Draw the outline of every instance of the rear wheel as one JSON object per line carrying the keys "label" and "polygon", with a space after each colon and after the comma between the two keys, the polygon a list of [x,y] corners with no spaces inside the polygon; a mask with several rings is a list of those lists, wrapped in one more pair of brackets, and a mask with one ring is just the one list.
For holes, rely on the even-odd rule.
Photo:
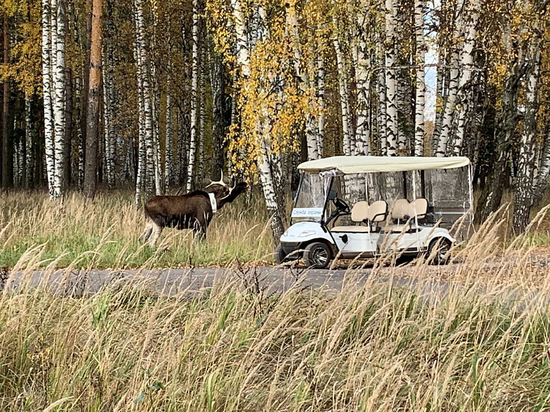
{"label": "rear wheel", "polygon": [[450,251],[452,244],[450,240],[445,238],[437,238],[432,240],[429,246],[427,254],[428,259],[430,264],[438,265],[442,265],[447,264],[450,260]]}
{"label": "rear wheel", "polygon": [[331,251],[328,245],[322,242],[315,242],[306,246],[303,257],[305,263],[308,267],[312,267],[318,269],[322,269],[327,267],[330,261],[331,255]]}
{"label": "rear wheel", "polygon": [[286,261],[286,256],[287,256],[283,249],[281,244],[280,244],[276,247],[275,252],[275,263],[277,264],[281,264]]}

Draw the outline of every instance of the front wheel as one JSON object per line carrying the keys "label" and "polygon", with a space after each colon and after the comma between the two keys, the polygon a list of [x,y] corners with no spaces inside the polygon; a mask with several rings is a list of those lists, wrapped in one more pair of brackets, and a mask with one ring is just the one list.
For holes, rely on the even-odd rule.
{"label": "front wheel", "polygon": [[275,252],[275,256],[274,256],[276,265],[277,264],[281,264],[286,261],[286,258],[287,256],[283,249],[281,244],[280,244],[276,247]]}
{"label": "front wheel", "polygon": [[316,269],[323,269],[327,267],[330,261],[331,253],[329,246],[322,242],[315,242],[306,246],[303,257],[305,263],[308,267],[312,267]]}
{"label": "front wheel", "polygon": [[450,251],[452,244],[450,240],[445,238],[437,238],[432,240],[429,246],[427,253],[427,257],[430,264],[437,265],[443,265],[447,264],[450,260]]}

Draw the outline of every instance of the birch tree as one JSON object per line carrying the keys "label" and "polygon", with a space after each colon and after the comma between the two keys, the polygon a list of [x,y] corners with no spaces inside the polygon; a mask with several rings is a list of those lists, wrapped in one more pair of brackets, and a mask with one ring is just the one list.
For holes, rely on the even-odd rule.
{"label": "birch tree", "polygon": [[54,195],[55,158],[54,151],[54,128],[52,98],[52,87],[53,81],[51,68],[52,62],[51,20],[52,15],[51,10],[50,0],[42,0],[42,61],[43,81],[44,123],[46,167],[48,187],[50,191],[50,197]]}
{"label": "birch tree", "polygon": [[199,15],[198,0],[193,0],[192,40],[192,72],[190,104],[191,109],[190,114],[190,138],[188,152],[188,159],[187,182],[186,188],[188,192],[192,191],[194,174],[195,160],[197,148],[196,146],[197,142],[198,126],[197,121],[198,117],[197,115],[198,101],[199,53],[198,45],[199,39]]}
{"label": "birch tree", "polygon": [[52,16],[52,27],[55,23],[55,29],[52,30],[52,47],[55,51],[55,59],[52,65],[53,71],[53,78],[55,98],[53,103],[54,125],[55,130],[54,139],[54,168],[53,189],[51,192],[52,197],[56,198],[63,194],[64,185],[63,181],[64,175],[64,158],[65,130],[65,92],[66,88],[65,81],[65,0],[51,0],[52,9],[55,9],[55,21]]}
{"label": "birch tree", "polygon": [[[530,211],[533,203],[534,191],[534,181],[536,162],[535,140],[537,131],[537,120],[539,108],[539,95],[541,55],[541,41],[539,28],[537,23],[535,23],[527,49],[526,57],[527,63],[526,91],[525,96],[525,110],[524,114],[518,165],[514,185],[514,201],[513,228],[516,233],[522,233],[528,225]],[[537,17],[533,15],[535,22]]]}
{"label": "birch tree", "polygon": [[316,78],[317,92],[317,102],[319,114],[317,120],[317,132],[318,156],[323,158],[324,149],[325,127],[325,70],[323,56],[319,55],[316,60],[317,62]]}
{"label": "birch tree", "polygon": [[165,161],[164,174],[165,172],[165,186],[167,190],[174,183],[173,176],[173,121],[172,94],[171,88],[172,64],[171,54],[172,50],[170,36],[170,17],[168,23],[168,31],[169,35],[168,40],[167,73],[166,84],[166,138]]}
{"label": "birch tree", "polygon": [[338,73],[339,95],[341,112],[343,139],[343,150],[344,154],[350,156],[355,149],[351,119],[350,106],[350,100],[347,76],[347,72],[344,60],[341,42],[338,37],[338,27],[335,18],[334,23],[335,31],[333,39]]}
{"label": "birch tree", "polygon": [[480,4],[480,0],[469,0],[468,8],[465,12],[465,21],[464,44],[461,53],[461,63],[460,61],[461,73],[458,85],[458,94],[457,99],[458,101],[456,113],[457,119],[457,131],[454,143],[453,154],[457,156],[461,154],[465,134],[467,109],[469,106],[472,95],[469,90],[469,84],[472,78],[473,64],[473,52],[475,44],[477,31],[476,27],[479,15]]}
{"label": "birch tree", "polygon": [[114,68],[113,69],[114,59],[113,52],[112,37],[114,30],[111,3],[107,0],[105,22],[105,26],[106,36],[109,40],[105,44],[103,56],[103,104],[105,160],[105,172],[107,179],[108,188],[115,188],[115,177],[116,139],[114,125],[114,120],[113,111],[115,102],[113,78]]}
{"label": "birch tree", "polygon": [[384,94],[386,120],[385,124],[387,145],[387,156],[393,156],[397,155],[397,150],[398,144],[397,139],[398,135],[397,130],[398,123],[397,112],[397,89],[395,69],[396,27],[396,17],[397,13],[395,4],[395,0],[385,0],[386,11],[385,20],[385,31],[386,35],[385,42],[385,96]]}
{"label": "birch tree", "polygon": [[426,46],[424,35],[424,0],[415,0],[414,5],[415,38],[416,42],[416,54],[415,58],[416,62],[415,118],[414,152],[415,156],[423,156],[424,148],[424,122],[425,100],[425,69],[424,71]]}
{"label": "birch tree", "polygon": [[[142,106],[139,112],[143,116],[141,120],[142,134],[142,150],[138,159],[138,170],[142,171],[140,183],[148,194],[153,193],[155,180],[155,168],[154,137],[152,121],[152,110],[150,80],[150,68],[145,41],[145,26],[143,12],[143,5],[141,0],[135,0],[136,47],[136,64],[138,67],[138,89],[139,97]],[[139,201],[138,189],[136,184],[136,201]]]}

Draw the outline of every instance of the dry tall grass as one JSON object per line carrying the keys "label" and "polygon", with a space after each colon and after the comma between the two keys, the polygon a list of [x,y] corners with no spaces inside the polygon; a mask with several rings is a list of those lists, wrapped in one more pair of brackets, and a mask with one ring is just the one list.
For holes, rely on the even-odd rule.
{"label": "dry tall grass", "polygon": [[71,194],[61,203],[52,203],[45,192],[13,192],[0,194],[0,266],[13,267],[28,249],[42,245],[42,267],[56,260],[56,266],[63,267],[74,261],[77,267],[106,267],[115,268],[149,266],[175,267],[186,266],[224,265],[237,260],[244,262],[260,260],[272,260],[272,241],[265,208],[259,199],[253,198],[247,203],[242,195],[232,204],[226,206],[214,217],[209,229],[206,241],[198,244],[193,242],[191,230],[180,231],[168,229],[163,232],[158,249],[153,249],[138,242],[138,238],[143,229],[145,221],[143,210],[135,207],[131,193],[125,192],[100,193],[93,202],[86,202],[79,193]]}
{"label": "dry tall grass", "polygon": [[[47,287],[14,289],[4,288],[0,301],[0,410],[13,411],[386,411],[469,411],[550,410],[550,280],[544,278],[535,289],[527,288],[532,272],[527,260],[530,251],[521,242],[503,252],[494,241],[494,230],[489,227],[460,252],[462,260],[447,283],[434,283],[426,279],[429,267],[420,260],[408,267],[410,282],[405,284],[394,277],[399,268],[382,268],[377,261],[365,286],[354,285],[355,270],[349,270],[342,292],[329,294],[302,288],[298,282],[290,291],[279,295],[247,288],[236,275],[220,279],[213,288],[198,295],[161,296],[140,283],[125,285],[116,282],[93,296],[75,297],[52,294]],[[486,271],[486,254],[499,251],[506,257],[508,274]]]}

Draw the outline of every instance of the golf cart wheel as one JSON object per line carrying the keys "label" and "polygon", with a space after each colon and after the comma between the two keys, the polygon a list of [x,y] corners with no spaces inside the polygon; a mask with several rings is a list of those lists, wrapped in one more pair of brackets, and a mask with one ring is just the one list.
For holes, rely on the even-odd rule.
{"label": "golf cart wheel", "polygon": [[318,269],[322,269],[327,267],[330,261],[331,255],[331,251],[328,245],[322,242],[315,242],[306,246],[303,256],[304,261],[307,267],[312,267]]}
{"label": "golf cart wheel", "polygon": [[432,240],[430,244],[427,252],[427,256],[430,264],[437,265],[443,265],[447,264],[450,260],[450,250],[452,246],[451,241],[445,238],[437,238]]}
{"label": "golf cart wheel", "polygon": [[286,261],[286,256],[287,256],[283,249],[281,244],[280,244],[276,247],[275,252],[275,263],[277,264],[281,264]]}

